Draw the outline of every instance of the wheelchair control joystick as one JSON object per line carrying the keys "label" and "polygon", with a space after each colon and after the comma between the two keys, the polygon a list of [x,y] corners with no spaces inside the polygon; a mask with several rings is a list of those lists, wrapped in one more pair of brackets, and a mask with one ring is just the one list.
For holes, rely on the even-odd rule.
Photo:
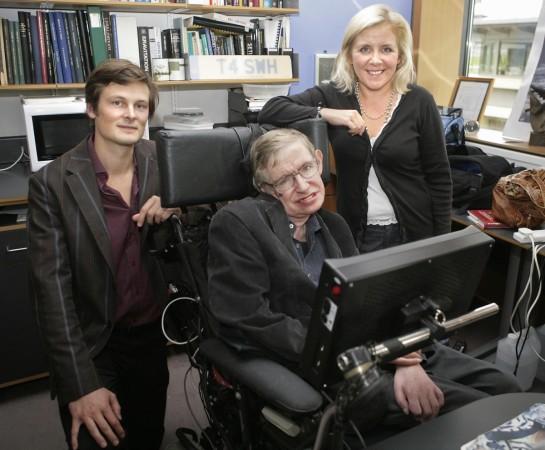
{"label": "wheelchair control joystick", "polygon": [[376,344],[371,344],[353,347],[339,354],[337,358],[337,365],[343,374],[344,382],[339,389],[334,404],[330,406],[330,413],[324,413],[313,449],[318,450],[323,448],[330,420],[334,419],[333,436],[330,448],[336,450],[343,448],[343,434],[346,423],[353,419],[364,424],[366,410],[373,408],[373,415],[380,416],[381,403],[379,399],[382,398],[381,392],[386,382],[386,378],[382,376],[379,364],[385,362],[391,361],[398,357],[415,350],[423,348],[433,340],[447,336],[458,329],[493,315],[500,311],[497,304],[491,303],[456,318],[446,321],[440,308],[424,308],[426,316],[420,320],[424,327],[414,332]]}

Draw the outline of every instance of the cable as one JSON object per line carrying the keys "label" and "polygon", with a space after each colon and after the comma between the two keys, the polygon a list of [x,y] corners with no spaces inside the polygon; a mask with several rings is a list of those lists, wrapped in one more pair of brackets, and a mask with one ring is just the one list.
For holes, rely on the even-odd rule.
{"label": "cable", "polygon": [[7,171],[11,169],[17,165],[21,160],[23,157],[25,153],[24,148],[24,146],[21,146],[21,152],[16,160],[7,167],[3,168],[0,169],[0,172]]}
{"label": "cable", "polygon": [[[519,325],[519,331],[517,335],[517,339],[515,345],[515,366],[513,372],[515,376],[517,375],[521,357],[529,334],[529,326],[527,322],[527,314],[523,314],[518,311],[522,301],[526,296],[527,291],[528,293],[528,300],[524,306],[526,310],[532,296],[534,265],[537,260],[535,242],[532,235],[529,235],[532,247],[532,251],[531,264],[527,282],[524,290],[517,302],[514,309],[513,314],[516,312],[519,318],[519,322],[522,321]],[[524,339],[522,337],[524,332]]]}
{"label": "cable", "polygon": [[177,341],[170,337],[167,333],[165,327],[165,317],[169,307],[176,302],[182,300],[188,300],[193,302],[198,303],[198,301],[191,297],[181,296],[183,297],[177,297],[172,300],[167,304],[162,313],[161,320],[161,326],[162,332],[166,339],[170,342],[177,345],[185,345],[194,342],[200,335],[196,335],[190,338],[185,341]]}
{"label": "cable", "polygon": [[313,447],[313,450],[320,450],[323,444],[325,435],[329,428],[329,424],[331,420],[334,416],[336,412],[336,404],[330,404],[326,409],[323,414],[321,419]]}
{"label": "cable", "polygon": [[[517,300],[510,318],[510,330],[518,336],[515,345],[515,355],[516,359],[514,371],[515,376],[517,374],[522,354],[530,333],[530,316],[541,295],[541,291],[543,264],[541,268],[538,259],[539,252],[545,248],[545,244],[537,245],[531,233],[529,236],[531,243],[531,261],[528,279],[523,291]],[[537,273],[537,292],[533,296],[533,289],[535,276],[534,273]],[[517,332],[514,322],[516,316],[520,331]],[[540,359],[543,359],[532,345],[532,349]],[[529,299],[523,305],[523,311],[519,310],[525,298]]]}
{"label": "cable", "polygon": [[363,448],[367,448],[366,442],[365,441],[363,437],[357,427],[351,419],[349,422],[349,423],[353,429],[353,430],[361,443]]}
{"label": "cable", "polygon": [[204,429],[201,425],[199,421],[198,421],[190,403],[188,395],[187,382],[188,377],[193,367],[189,367],[186,371],[184,378],[184,395],[187,407],[193,420],[194,421],[202,436],[206,438],[210,445],[213,450],[215,448],[211,440],[208,436]]}

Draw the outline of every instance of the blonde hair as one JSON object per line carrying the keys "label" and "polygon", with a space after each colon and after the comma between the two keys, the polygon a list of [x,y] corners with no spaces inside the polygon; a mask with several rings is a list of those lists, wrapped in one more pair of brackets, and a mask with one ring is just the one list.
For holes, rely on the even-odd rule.
{"label": "blonde hair", "polygon": [[331,81],[344,93],[354,93],[354,87],[357,80],[351,62],[351,52],[354,41],[361,32],[369,28],[382,24],[387,24],[391,26],[396,38],[400,56],[400,62],[393,79],[393,87],[398,93],[403,94],[409,90],[408,85],[414,82],[416,77],[412,54],[412,35],[409,24],[401,15],[385,5],[376,4],[362,9],[350,20],[345,31],[340,51],[337,56]]}
{"label": "blonde hair", "polygon": [[250,160],[254,186],[259,190],[262,190],[262,186],[268,182],[265,172],[269,166],[270,162],[275,162],[276,156],[280,150],[294,143],[299,143],[303,148],[307,149],[314,159],[315,156],[314,147],[306,135],[294,129],[283,128],[279,129],[274,129],[264,134],[254,141],[250,151]]}

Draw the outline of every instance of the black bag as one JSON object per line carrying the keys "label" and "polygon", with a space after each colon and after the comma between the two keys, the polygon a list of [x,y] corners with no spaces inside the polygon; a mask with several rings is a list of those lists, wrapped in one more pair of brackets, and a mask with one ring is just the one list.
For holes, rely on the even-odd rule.
{"label": "black bag", "polygon": [[458,212],[464,212],[468,209],[490,209],[492,204],[492,191],[500,177],[514,173],[513,167],[504,157],[493,155],[487,155],[477,147],[463,145],[449,150],[449,159],[453,188],[453,208]]}

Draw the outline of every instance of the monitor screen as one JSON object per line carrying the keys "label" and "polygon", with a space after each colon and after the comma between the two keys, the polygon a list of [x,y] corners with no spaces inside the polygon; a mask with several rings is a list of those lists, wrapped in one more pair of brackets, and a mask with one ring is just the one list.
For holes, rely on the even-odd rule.
{"label": "monitor screen", "polygon": [[32,119],[36,144],[37,156],[39,161],[53,160],[78,144],[91,132],[91,122],[85,113],[71,113],[69,114],[41,115],[33,115]]}
{"label": "monitor screen", "polygon": [[317,387],[340,380],[342,375],[336,364],[336,355],[350,348],[373,342],[377,343],[423,327],[417,323],[409,330],[404,328],[401,310],[407,303],[421,296],[426,296],[440,305],[449,320],[468,311],[493,245],[494,240],[473,226],[463,230],[414,242],[367,254],[341,259],[328,259],[324,263],[304,349],[301,368],[305,377]]}

